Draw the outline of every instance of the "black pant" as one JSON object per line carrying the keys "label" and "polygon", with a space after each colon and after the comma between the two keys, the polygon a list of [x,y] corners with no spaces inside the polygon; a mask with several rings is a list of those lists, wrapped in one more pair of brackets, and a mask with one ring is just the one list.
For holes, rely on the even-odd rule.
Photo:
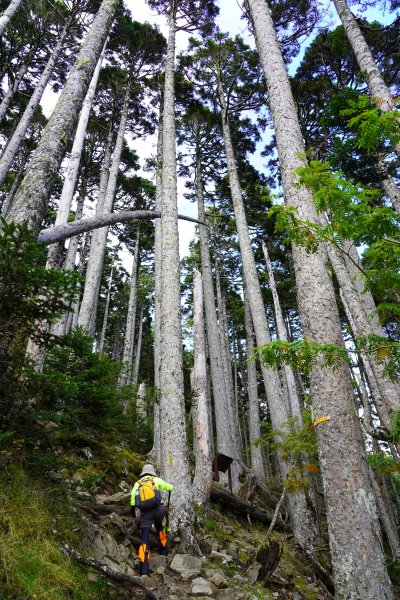
{"label": "black pant", "polygon": [[150,536],[152,524],[154,524],[160,540],[161,549],[161,553],[166,554],[166,533],[163,529],[162,522],[167,513],[166,508],[162,503],[158,508],[147,511],[141,511],[140,521],[141,541],[138,554],[139,558],[139,568],[140,575],[147,575],[149,571],[150,549]]}

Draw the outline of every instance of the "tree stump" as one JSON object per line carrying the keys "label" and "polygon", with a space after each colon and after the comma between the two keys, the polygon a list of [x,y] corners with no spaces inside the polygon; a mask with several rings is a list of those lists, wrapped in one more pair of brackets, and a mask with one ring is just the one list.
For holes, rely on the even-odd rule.
{"label": "tree stump", "polygon": [[272,574],[278,565],[282,554],[283,546],[276,541],[272,540],[264,543],[257,552],[256,561],[262,565],[260,570],[258,576],[257,580],[265,582]]}

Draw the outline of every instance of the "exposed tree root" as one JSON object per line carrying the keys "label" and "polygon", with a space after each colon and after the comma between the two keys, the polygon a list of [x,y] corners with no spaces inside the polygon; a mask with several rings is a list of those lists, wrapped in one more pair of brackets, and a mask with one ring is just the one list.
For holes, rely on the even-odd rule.
{"label": "exposed tree root", "polygon": [[140,588],[145,593],[147,597],[153,600],[158,600],[158,598],[154,592],[145,586],[141,578],[118,572],[105,565],[100,563],[96,560],[84,557],[80,553],[66,545],[65,544],[64,549],[70,557],[73,560],[79,563],[90,567],[98,571],[107,577],[113,580],[121,583],[126,582]]}

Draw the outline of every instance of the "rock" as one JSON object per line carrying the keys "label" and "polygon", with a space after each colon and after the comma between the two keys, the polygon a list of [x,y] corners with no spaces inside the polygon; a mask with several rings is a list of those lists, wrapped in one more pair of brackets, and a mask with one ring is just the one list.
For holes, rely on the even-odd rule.
{"label": "rock", "polygon": [[55,429],[59,427],[58,424],[52,421],[37,420],[38,424],[46,430],[50,430]]}
{"label": "rock", "polygon": [[87,447],[83,447],[81,451],[83,455],[84,455],[86,459],[91,460],[93,457],[93,453],[91,449],[92,448]]}
{"label": "rock", "polygon": [[89,572],[87,575],[87,579],[89,582],[93,582],[93,583],[97,582],[101,574],[93,572]]}
{"label": "rock", "polygon": [[220,549],[220,544],[218,540],[214,537],[210,535],[207,535],[205,539],[210,546],[211,548],[211,550],[218,551],[219,547]]}
{"label": "rock", "polygon": [[178,599],[182,599],[185,600],[189,598],[189,597],[185,590],[182,588],[178,586],[171,586],[169,589],[170,598],[174,597]]}
{"label": "rock", "polygon": [[292,600],[301,600],[301,597],[299,593],[297,592],[293,592],[292,598],[294,599]]}
{"label": "rock", "polygon": [[84,479],[82,475],[79,471],[77,471],[72,475],[72,479],[74,483],[78,483],[79,484],[83,483]]}
{"label": "rock", "polygon": [[207,578],[209,578],[216,574],[221,575],[219,576],[224,576],[224,572],[220,569],[210,568],[206,568],[205,570],[205,574]]}
{"label": "rock", "polygon": [[193,580],[192,584],[191,593],[192,596],[212,596],[213,591],[208,581],[201,577],[200,577]]}
{"label": "rock", "polygon": [[152,555],[150,561],[150,571],[160,575],[164,573],[166,571],[167,565],[166,556],[158,555]]}
{"label": "rock", "polygon": [[186,554],[176,554],[173,560],[170,565],[171,569],[179,573],[185,573],[190,572],[196,574],[200,574],[201,569],[202,565],[202,561],[200,558],[196,557]]}
{"label": "rock", "polygon": [[224,575],[221,575],[217,573],[213,575],[208,579],[211,583],[212,583],[218,588],[227,588],[228,586],[228,582]]}
{"label": "rock", "polygon": [[235,532],[237,531],[233,528],[229,526],[223,525],[221,527],[228,535],[235,536],[237,532]]}
{"label": "rock", "polygon": [[103,494],[96,495],[96,502],[100,504],[128,504],[130,496],[130,492],[117,492],[116,494],[110,495]]}
{"label": "rock", "polygon": [[247,582],[248,580],[248,578],[241,575],[237,573],[233,576],[233,580],[241,582]]}
{"label": "rock", "polygon": [[222,552],[215,551],[213,550],[210,555],[210,558],[222,558],[224,563],[228,563],[233,561],[232,557]]}
{"label": "rock", "polygon": [[84,517],[81,517],[84,525],[82,528],[85,534],[84,544],[88,549],[93,558],[101,563],[105,563],[111,568],[117,571],[133,575],[132,560],[131,552],[130,548],[118,543],[109,533]]}
{"label": "rock", "polygon": [[184,581],[188,581],[200,573],[196,572],[198,571],[188,571],[181,573],[181,577]]}
{"label": "rock", "polygon": [[235,561],[238,557],[239,547],[237,544],[233,543],[229,543],[226,550],[225,554],[226,554],[233,557],[233,558]]}
{"label": "rock", "polygon": [[220,589],[222,590],[217,590],[216,595],[217,600],[233,600],[234,596],[233,590],[231,589]]}
{"label": "rock", "polygon": [[250,566],[248,570],[246,572],[246,576],[254,582],[256,582],[258,577],[258,575],[262,565],[260,563],[256,562],[254,564]]}

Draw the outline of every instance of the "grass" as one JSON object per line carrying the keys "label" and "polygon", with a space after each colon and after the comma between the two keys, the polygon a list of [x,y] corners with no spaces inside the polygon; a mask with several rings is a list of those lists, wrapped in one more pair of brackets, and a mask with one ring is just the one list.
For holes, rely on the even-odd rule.
{"label": "grass", "polygon": [[46,488],[40,481],[29,478],[21,468],[14,467],[7,473],[0,474],[0,580],[0,600],[93,600],[109,598],[108,587],[103,580],[94,584],[87,581],[86,572],[77,565],[73,564],[62,550],[62,544],[68,542],[73,545],[78,542],[73,530],[77,524],[76,519],[62,490]]}

